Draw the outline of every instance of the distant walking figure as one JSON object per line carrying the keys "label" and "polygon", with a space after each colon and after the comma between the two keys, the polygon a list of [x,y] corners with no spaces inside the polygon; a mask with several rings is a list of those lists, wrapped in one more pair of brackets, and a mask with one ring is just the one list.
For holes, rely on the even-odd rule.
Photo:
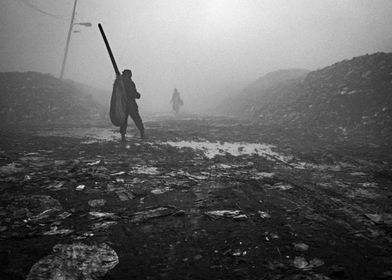
{"label": "distant walking figure", "polygon": [[132,79],[132,74],[131,70],[127,69],[123,71],[122,75],[124,86],[126,97],[126,111],[127,115],[124,122],[120,127],[121,139],[124,143],[126,139],[125,136],[127,128],[128,118],[128,114],[132,118],[140,133],[140,138],[145,138],[145,135],[143,122],[139,114],[138,106],[135,99],[140,99],[141,96],[136,89],[135,84]]}
{"label": "distant walking figure", "polygon": [[178,114],[181,106],[183,106],[184,103],[180,96],[180,94],[177,89],[178,88],[175,88],[173,93],[171,101],[173,110],[174,110],[175,114]]}

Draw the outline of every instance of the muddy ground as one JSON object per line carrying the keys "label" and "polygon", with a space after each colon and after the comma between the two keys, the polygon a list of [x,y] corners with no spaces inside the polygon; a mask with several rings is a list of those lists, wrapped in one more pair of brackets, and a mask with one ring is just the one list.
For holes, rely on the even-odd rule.
{"label": "muddy ground", "polygon": [[[2,128],[0,144],[0,279],[26,279],[33,265],[43,258],[52,254],[54,245],[81,243],[89,245],[106,244],[116,252],[118,260],[102,279],[392,279],[392,208],[391,204],[392,158],[390,145],[375,137],[363,139],[326,138],[319,135],[292,129],[262,127],[222,118],[168,119],[146,122],[149,139],[140,141],[131,125],[127,145],[122,145],[110,127],[36,127]],[[248,151],[246,143],[262,143],[274,145],[254,154]],[[196,143],[200,146],[210,141],[216,143],[215,155],[207,150],[193,149]],[[225,143],[236,143],[237,153],[227,153]],[[71,279],[94,279],[94,275],[90,277]]]}

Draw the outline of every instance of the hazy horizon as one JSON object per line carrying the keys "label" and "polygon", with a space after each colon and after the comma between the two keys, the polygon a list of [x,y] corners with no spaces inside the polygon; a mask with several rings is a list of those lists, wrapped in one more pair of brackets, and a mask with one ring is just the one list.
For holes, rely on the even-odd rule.
{"label": "hazy horizon", "polygon": [[[190,1],[170,0],[156,1],[152,0],[140,1],[117,0],[115,4],[108,0],[78,0],[76,22],[91,22],[93,27],[74,26],[72,36],[64,78],[88,84],[94,87],[110,90],[115,75],[97,25],[102,23],[120,69],[131,68],[134,73],[134,80],[143,97],[140,102],[146,109],[155,110],[168,107],[173,88],[179,88],[188,110],[202,108],[204,104],[209,104],[228,88],[233,89],[254,81],[269,72],[284,69],[299,68],[313,70],[327,66],[338,61],[369,53],[392,51],[392,0],[329,0],[325,1],[303,0],[284,1],[220,0]],[[59,76],[74,0],[49,1],[45,0],[3,0],[1,12],[0,33],[1,47],[0,52],[2,72],[17,71],[36,71]]]}

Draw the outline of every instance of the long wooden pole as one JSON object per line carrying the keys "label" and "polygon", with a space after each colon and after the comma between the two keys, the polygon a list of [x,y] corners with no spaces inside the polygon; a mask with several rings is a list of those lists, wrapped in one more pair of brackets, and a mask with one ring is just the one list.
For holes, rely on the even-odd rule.
{"label": "long wooden pole", "polygon": [[77,4],[77,0],[75,0],[74,3],[72,15],[71,20],[67,37],[66,45],[61,70],[60,79],[64,79],[63,78],[68,52],[70,41],[73,25],[75,14]]}
{"label": "long wooden pole", "polygon": [[98,26],[104,41],[108,52],[115,72],[117,76],[120,75],[119,69],[118,68],[114,57],[109,44],[103,29],[101,24],[98,24]]}

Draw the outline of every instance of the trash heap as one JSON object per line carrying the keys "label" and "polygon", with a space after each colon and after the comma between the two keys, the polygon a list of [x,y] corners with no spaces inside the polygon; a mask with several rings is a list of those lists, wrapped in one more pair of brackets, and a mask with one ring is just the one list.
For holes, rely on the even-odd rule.
{"label": "trash heap", "polygon": [[284,69],[271,72],[261,77],[246,87],[241,91],[240,96],[235,96],[228,98],[222,107],[223,112],[227,114],[245,115],[249,117],[253,115],[255,110],[260,102],[261,101],[265,102],[269,97],[267,96],[269,91],[274,88],[281,84],[286,82],[291,81],[298,79],[303,79],[310,71],[302,69]]}
{"label": "trash heap", "polygon": [[[323,69],[311,72],[304,77],[292,80],[286,80],[268,88],[252,91],[246,95],[257,95],[258,99],[250,98],[246,106],[242,108],[241,115],[252,118],[255,122],[278,124],[284,126],[296,127],[306,130],[323,131],[343,135],[354,135],[365,132],[384,136],[390,132],[392,120],[392,53],[375,53],[375,54],[356,57],[350,60],[341,61]],[[249,98],[241,96],[241,99]]]}
{"label": "trash heap", "polygon": [[17,123],[21,124],[48,123],[76,123],[87,122],[101,119],[104,115],[104,108],[89,95],[82,92],[76,84],[69,81],[63,81],[48,74],[44,74],[35,72],[9,72],[5,73],[0,73],[0,101],[3,106],[0,109],[0,117],[3,124],[13,124]]}

